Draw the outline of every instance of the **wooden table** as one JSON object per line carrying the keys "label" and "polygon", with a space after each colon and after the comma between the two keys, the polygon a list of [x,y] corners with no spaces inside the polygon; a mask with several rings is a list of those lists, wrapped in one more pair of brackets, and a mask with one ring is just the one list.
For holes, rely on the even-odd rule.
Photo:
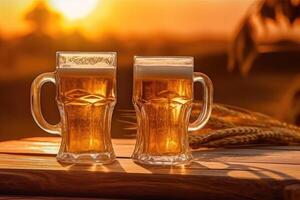
{"label": "wooden table", "polygon": [[23,195],[33,196],[64,196],[114,198],[128,198],[159,197],[201,199],[271,199],[300,200],[300,147],[294,146],[264,146],[216,149],[204,149],[194,152],[195,161],[188,166],[180,167],[153,167],[139,165],[133,162],[130,158],[134,145],[134,140],[113,140],[115,151],[118,157],[117,161],[110,165],[96,165],[92,166],[82,165],[62,165],[56,161],[55,157],[60,143],[60,138],[53,137],[43,138],[32,138],[10,141],[0,142],[0,187],[1,199],[6,199],[11,195]]}

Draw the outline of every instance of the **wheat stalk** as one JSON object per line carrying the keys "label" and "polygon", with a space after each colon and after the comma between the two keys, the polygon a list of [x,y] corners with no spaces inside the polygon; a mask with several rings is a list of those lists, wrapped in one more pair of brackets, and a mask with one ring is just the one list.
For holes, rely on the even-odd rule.
{"label": "wheat stalk", "polygon": [[284,128],[270,128],[270,130],[266,130],[258,128],[250,127],[239,127],[235,128],[227,129],[222,130],[214,131],[208,135],[204,136],[198,135],[193,133],[190,138],[190,146],[195,149],[202,147],[218,147],[230,145],[241,144],[248,144],[256,142],[263,141],[266,143],[287,144],[296,143],[300,143],[300,132],[296,132],[296,131]]}
{"label": "wheat stalk", "polygon": [[203,136],[196,134],[191,134],[190,136],[199,144],[205,143],[211,141],[211,140],[215,140],[222,139],[222,138],[234,136],[241,135],[256,133],[258,133],[262,131],[261,129],[252,127],[237,127],[233,128],[225,129],[214,131],[213,131],[209,134],[203,135]]}
{"label": "wheat stalk", "polygon": [[[286,128],[300,132],[300,127],[277,120],[269,116],[260,113],[254,112],[248,110],[226,105],[218,104],[214,104],[213,108],[212,119],[214,118],[220,121],[223,121],[232,127],[239,126],[244,126],[265,127],[282,127]],[[200,102],[197,102],[195,106],[194,105],[193,117],[198,116],[202,106]],[[231,121],[222,119],[227,117],[229,116],[231,117]]]}
{"label": "wheat stalk", "polygon": [[[271,144],[289,144],[300,143],[300,128],[294,125],[285,123],[263,114],[231,106],[218,104],[214,104],[211,118],[204,128],[198,131],[189,134],[189,138],[190,146],[195,149],[205,146],[206,147],[220,147],[229,145],[242,144],[262,143]],[[117,120],[126,125],[125,129],[128,130],[136,131],[136,118],[134,110],[122,110],[120,114],[121,119]],[[198,116],[202,106],[200,102],[196,102],[193,106],[192,118]]]}
{"label": "wheat stalk", "polygon": [[201,146],[208,147],[218,147],[230,145],[245,144],[247,144],[257,140],[258,138],[258,134],[254,134],[256,133],[252,134],[246,135],[241,135],[225,138],[220,140],[212,141],[209,142],[201,145]]}
{"label": "wheat stalk", "polygon": [[207,147],[218,147],[232,145],[249,144],[257,142],[262,140],[267,141],[278,144],[283,144],[281,143],[287,144],[294,143],[292,142],[297,142],[294,137],[288,136],[281,132],[277,132],[271,131],[267,130],[269,131],[262,131],[260,132],[243,135],[239,135],[231,137],[228,137],[218,140],[211,141],[203,144],[200,146]]}

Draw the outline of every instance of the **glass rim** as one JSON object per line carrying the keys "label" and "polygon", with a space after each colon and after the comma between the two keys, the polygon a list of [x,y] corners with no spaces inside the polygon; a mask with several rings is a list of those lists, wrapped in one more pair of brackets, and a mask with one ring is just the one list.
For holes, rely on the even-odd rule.
{"label": "glass rim", "polygon": [[108,68],[116,68],[117,66],[117,53],[115,52],[102,52],[90,51],[92,52],[84,51],[57,51],[56,54],[56,68],[99,68],[103,67]]}
{"label": "glass rim", "polygon": [[162,66],[166,67],[170,66],[177,67],[175,66],[182,67],[194,67],[194,57],[190,56],[134,56],[134,66],[137,67],[141,67],[145,66],[145,67],[149,66],[153,67],[158,66]]}

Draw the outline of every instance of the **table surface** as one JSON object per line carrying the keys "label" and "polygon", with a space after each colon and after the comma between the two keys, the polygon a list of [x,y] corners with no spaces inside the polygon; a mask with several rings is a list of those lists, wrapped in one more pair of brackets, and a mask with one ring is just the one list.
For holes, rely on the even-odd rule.
{"label": "table surface", "polygon": [[49,199],[41,196],[75,196],[84,199],[88,197],[114,198],[171,197],[175,198],[204,199],[282,199],[291,200],[300,199],[300,146],[250,146],[235,148],[212,149],[204,148],[193,152],[194,160],[191,164],[184,166],[170,167],[137,165],[130,158],[134,146],[135,140],[113,139],[114,148],[117,156],[117,161],[109,165],[63,165],[57,162],[55,156],[59,148],[60,138],[56,137],[41,137],[39,138],[28,138],[17,140],[0,142],[0,187],[1,199],[16,199],[13,195],[24,195],[17,198],[24,199],[33,199],[32,195],[39,199]]}

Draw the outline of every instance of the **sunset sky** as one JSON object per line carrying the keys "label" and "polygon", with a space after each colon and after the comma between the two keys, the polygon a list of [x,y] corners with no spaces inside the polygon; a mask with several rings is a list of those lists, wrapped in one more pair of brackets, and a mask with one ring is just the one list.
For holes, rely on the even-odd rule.
{"label": "sunset sky", "polygon": [[[49,0],[45,1],[50,9],[62,15],[62,25],[64,32],[72,31],[77,28],[88,37],[95,38],[103,32],[111,32],[125,37],[132,35],[148,35],[160,33],[180,35],[221,35],[228,37],[232,34],[248,7],[255,0],[139,0],[74,0]],[[5,37],[10,37],[25,34],[32,29],[23,19],[24,14],[30,10],[38,0],[1,0],[0,13],[0,33]]]}

